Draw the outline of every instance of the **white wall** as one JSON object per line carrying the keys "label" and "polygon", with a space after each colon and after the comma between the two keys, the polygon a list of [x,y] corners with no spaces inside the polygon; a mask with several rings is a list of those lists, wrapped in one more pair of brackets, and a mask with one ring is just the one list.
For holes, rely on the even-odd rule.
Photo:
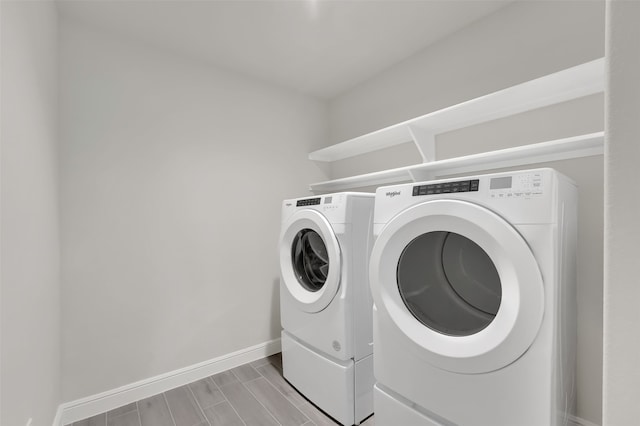
{"label": "white wall", "polygon": [[325,173],[307,159],[308,153],[326,140],[326,105],[316,100],[264,84],[117,36],[88,29],[74,22],[61,21],[61,191],[63,258],[63,398],[69,401],[184,367],[280,337],[277,244],[281,199],[308,194],[307,183],[327,179]]}
{"label": "white wall", "polygon": [[57,94],[56,83],[57,61],[57,26],[54,2],[1,1],[1,53],[2,65],[0,82],[2,95],[1,122],[1,163],[0,228],[1,244],[0,281],[1,303],[0,424],[8,426],[23,426],[32,417],[34,426],[50,425],[60,402],[60,300],[57,180]]}
{"label": "white wall", "polygon": [[640,81],[640,52],[637,47],[640,36],[640,2],[608,1],[607,14],[607,50],[609,78],[607,92],[606,118],[607,142],[605,157],[606,196],[605,201],[605,233],[604,330],[604,425],[612,426],[637,424],[640,417],[640,407],[638,400],[640,385],[640,368],[637,363],[640,350],[640,335],[638,328],[640,317],[638,306],[640,291],[637,268],[640,236],[640,199],[637,188],[629,188],[628,182],[637,180],[640,161]]}
{"label": "white wall", "polygon": [[[604,1],[594,2],[521,2],[511,5],[443,40],[331,101],[329,111],[332,142],[336,142],[378,129],[422,114],[534,78],[604,56]],[[603,157],[547,163],[576,180],[580,188],[578,274],[579,285],[578,294],[578,416],[594,423],[601,424],[602,362],[603,191]],[[598,131],[604,128],[603,95],[594,95],[563,104],[441,135],[436,140],[436,156],[441,159]],[[421,162],[420,157],[413,145],[406,144],[332,163],[331,176],[335,178]]]}

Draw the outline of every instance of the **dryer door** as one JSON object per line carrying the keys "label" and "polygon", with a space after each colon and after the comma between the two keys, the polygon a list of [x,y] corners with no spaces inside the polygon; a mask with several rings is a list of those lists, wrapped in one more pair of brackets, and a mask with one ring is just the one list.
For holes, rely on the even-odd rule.
{"label": "dryer door", "polygon": [[472,203],[458,200],[434,200],[411,207],[394,217],[380,233],[373,248],[370,264],[370,279],[375,302],[378,309],[384,310],[422,358],[441,369],[461,373],[477,373],[493,371],[510,364],[520,357],[532,343],[540,327],[544,309],[543,282],[536,260],[526,242],[512,225],[488,209]]}
{"label": "dryer door", "polygon": [[341,255],[339,244],[330,224],[322,214],[314,210],[300,210],[290,217],[283,227],[280,240],[280,260],[281,278],[286,288],[304,311],[312,313],[321,311],[332,301],[336,294],[340,285]]}

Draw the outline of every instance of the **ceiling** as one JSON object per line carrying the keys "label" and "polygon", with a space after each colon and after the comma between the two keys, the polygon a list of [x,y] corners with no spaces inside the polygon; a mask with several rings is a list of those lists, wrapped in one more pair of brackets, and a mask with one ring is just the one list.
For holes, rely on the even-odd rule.
{"label": "ceiling", "polygon": [[325,99],[330,99],[418,52],[436,41],[509,4],[510,0],[299,0],[218,0],[200,1],[178,0],[169,1],[147,0],[58,0],[59,11],[63,19],[75,20],[104,30],[117,32],[155,46],[160,46],[254,78]]}

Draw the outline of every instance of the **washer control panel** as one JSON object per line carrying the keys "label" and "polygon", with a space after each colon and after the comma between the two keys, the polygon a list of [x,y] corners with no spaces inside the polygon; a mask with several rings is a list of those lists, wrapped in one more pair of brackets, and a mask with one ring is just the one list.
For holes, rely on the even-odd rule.
{"label": "washer control panel", "polygon": [[447,182],[440,182],[435,184],[431,184],[414,186],[412,194],[414,196],[431,195],[447,193],[467,192],[478,191],[479,189],[479,179],[473,179],[471,180],[467,180]]}
{"label": "washer control panel", "polygon": [[529,198],[543,195],[544,186],[543,183],[543,174],[540,172],[533,172],[531,173],[522,173],[506,176],[491,178],[489,182],[489,192],[491,198]]}

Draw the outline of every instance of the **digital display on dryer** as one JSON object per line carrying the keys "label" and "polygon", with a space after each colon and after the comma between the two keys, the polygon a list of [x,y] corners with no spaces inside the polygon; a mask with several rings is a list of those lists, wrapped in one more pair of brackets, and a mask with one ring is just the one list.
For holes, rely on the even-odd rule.
{"label": "digital display on dryer", "polygon": [[508,176],[504,177],[494,178],[490,179],[490,188],[491,190],[498,189],[510,189],[512,186],[512,176]]}

